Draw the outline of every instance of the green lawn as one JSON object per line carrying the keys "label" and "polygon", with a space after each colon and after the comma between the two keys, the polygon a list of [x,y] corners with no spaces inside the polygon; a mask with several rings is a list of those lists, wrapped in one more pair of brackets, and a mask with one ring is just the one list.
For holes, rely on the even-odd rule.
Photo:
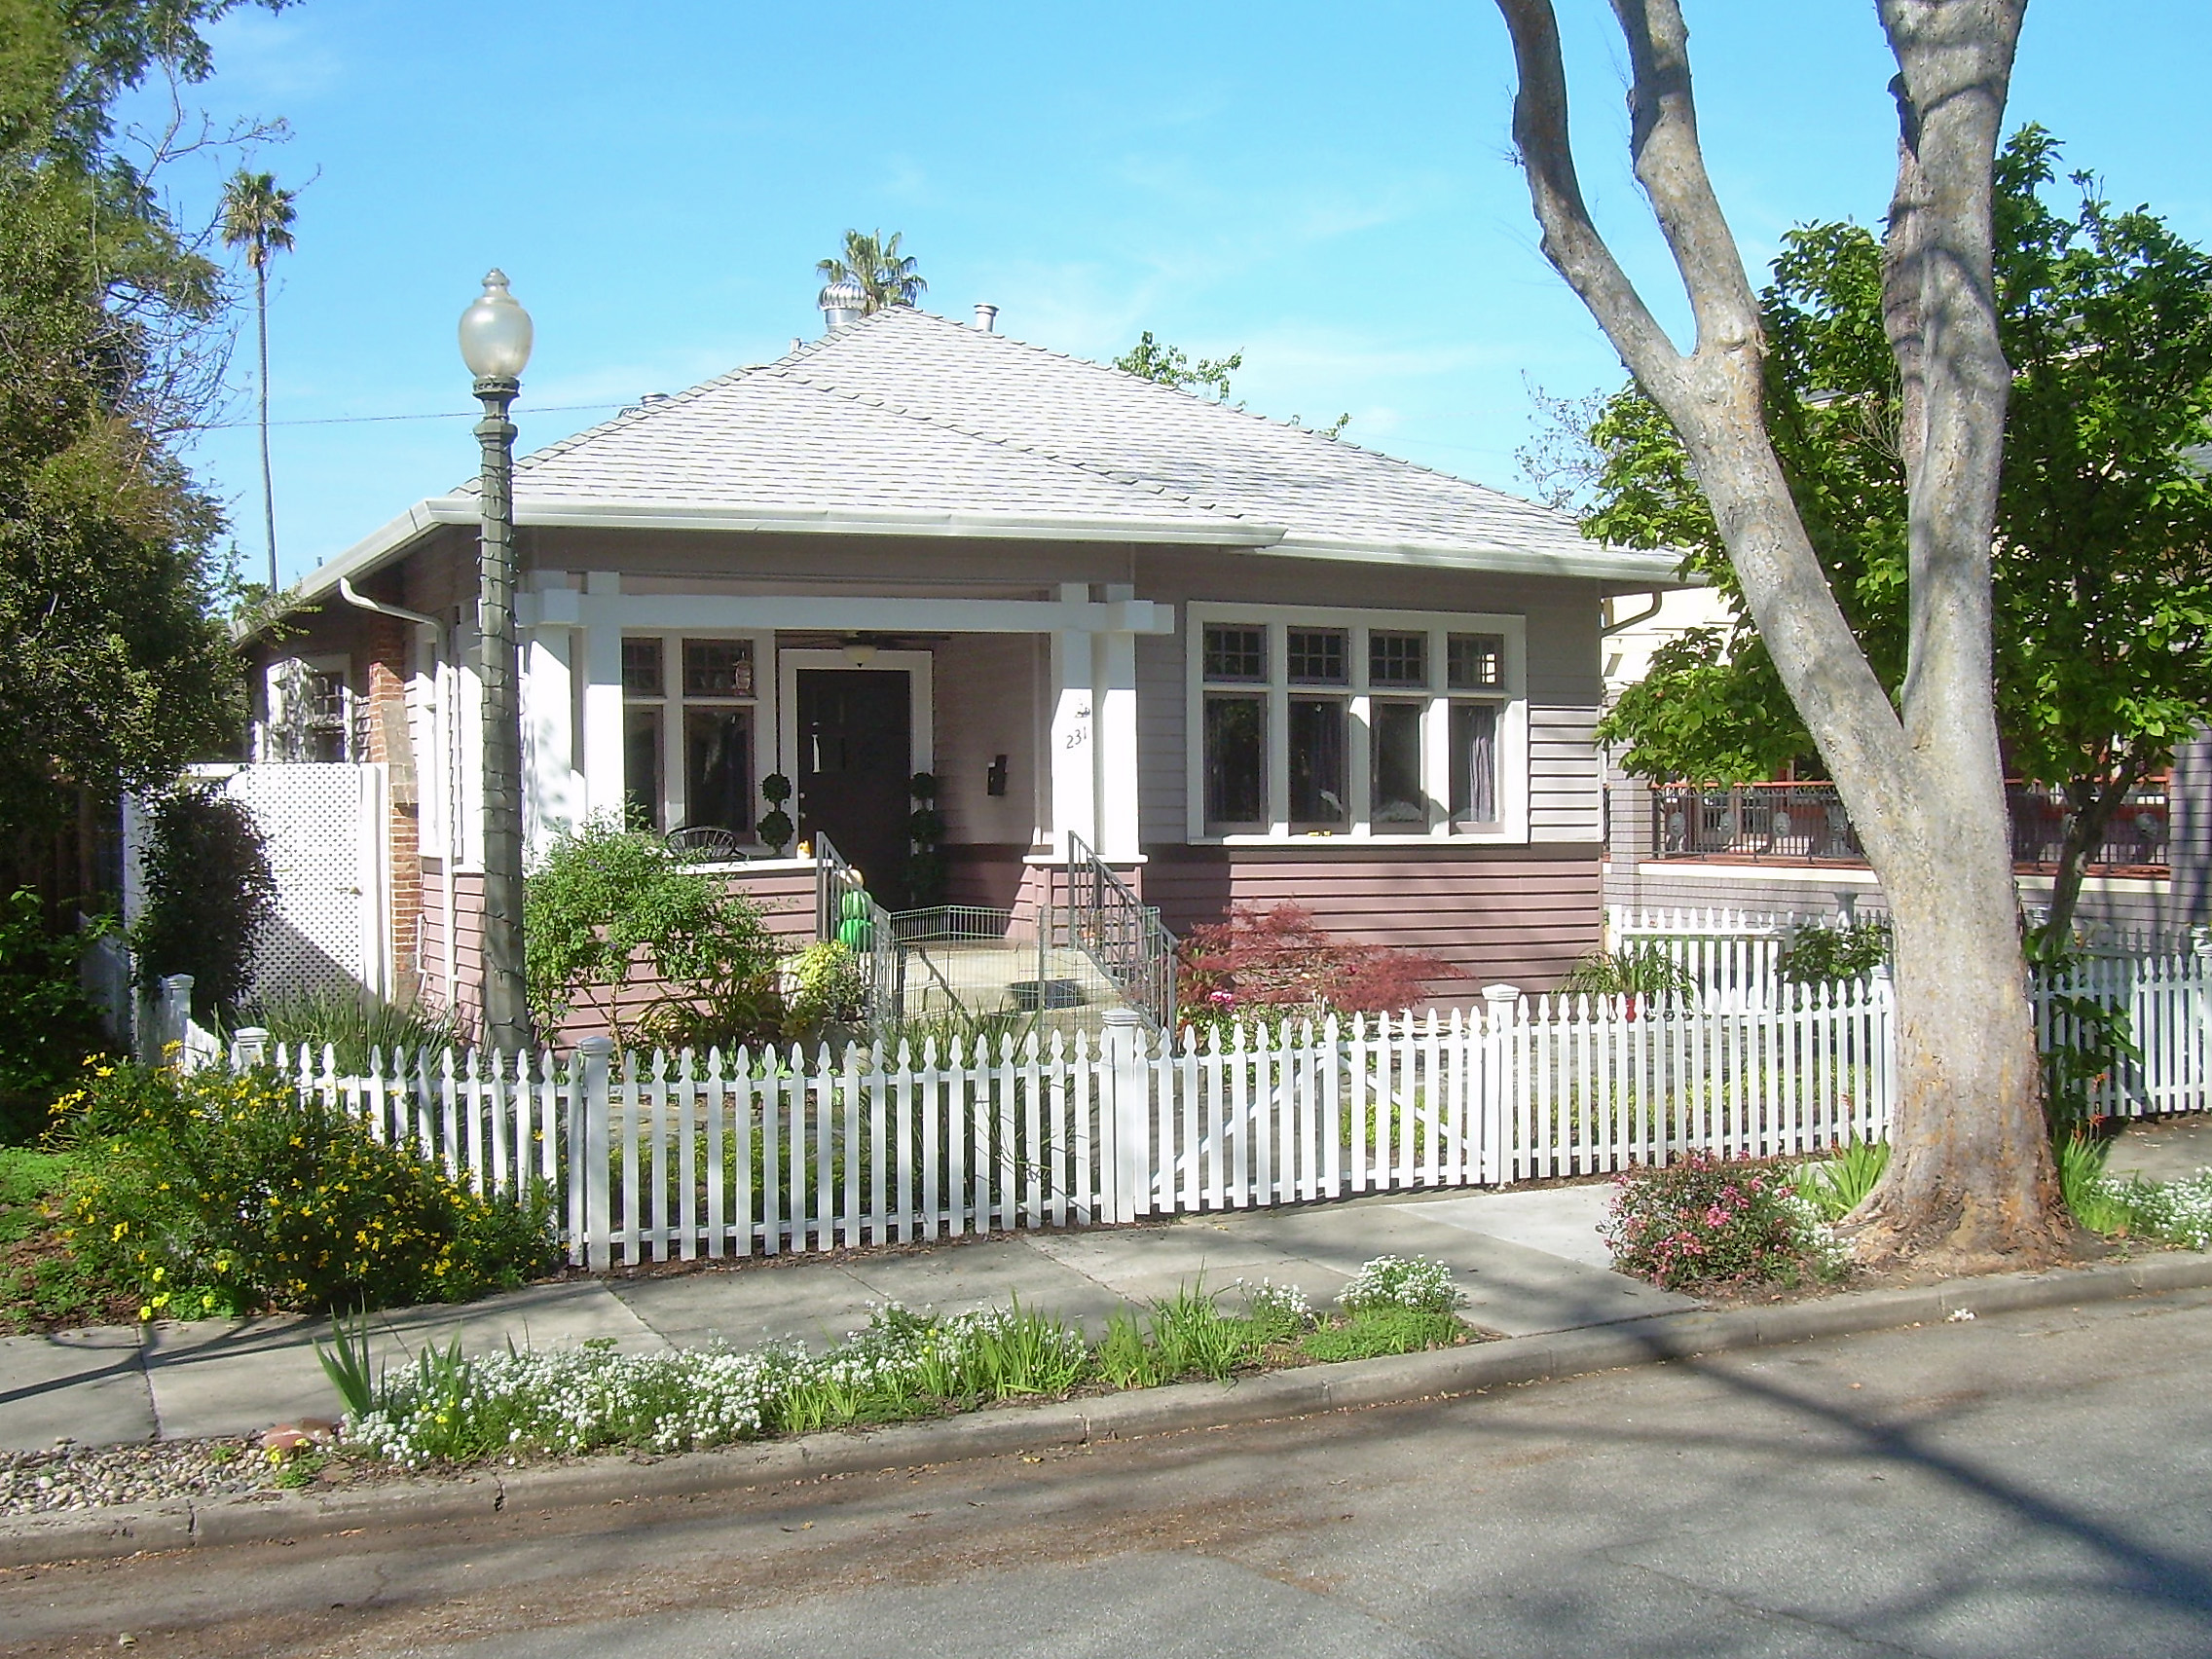
{"label": "green lawn", "polygon": [[133,1300],[98,1282],[71,1257],[55,1235],[49,1208],[67,1177],[74,1155],[16,1147],[0,1148],[0,1334],[19,1334],[61,1326],[127,1321],[136,1316]]}

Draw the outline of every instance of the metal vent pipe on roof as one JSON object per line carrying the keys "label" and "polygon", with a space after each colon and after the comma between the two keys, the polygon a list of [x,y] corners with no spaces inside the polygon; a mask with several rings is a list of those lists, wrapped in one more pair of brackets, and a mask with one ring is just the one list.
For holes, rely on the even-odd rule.
{"label": "metal vent pipe on roof", "polygon": [[999,309],[996,305],[984,302],[977,302],[975,307],[975,326],[980,331],[987,333],[994,332],[995,321]]}
{"label": "metal vent pipe on roof", "polygon": [[821,289],[817,305],[824,314],[826,332],[845,327],[859,320],[864,313],[866,294],[859,284],[848,278],[833,282]]}

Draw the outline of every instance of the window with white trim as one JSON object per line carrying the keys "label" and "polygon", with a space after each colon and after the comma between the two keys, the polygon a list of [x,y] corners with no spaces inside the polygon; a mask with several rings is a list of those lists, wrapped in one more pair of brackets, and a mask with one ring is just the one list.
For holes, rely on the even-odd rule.
{"label": "window with white trim", "polygon": [[664,831],[709,827],[748,838],[754,830],[759,713],[754,639],[632,633],[621,640],[624,709],[624,794],[626,819],[633,828]]}
{"label": "window with white trim", "polygon": [[1526,756],[1522,617],[1193,605],[1188,608],[1191,632],[1193,836],[1205,838],[1463,836],[1509,841],[1526,833]]}

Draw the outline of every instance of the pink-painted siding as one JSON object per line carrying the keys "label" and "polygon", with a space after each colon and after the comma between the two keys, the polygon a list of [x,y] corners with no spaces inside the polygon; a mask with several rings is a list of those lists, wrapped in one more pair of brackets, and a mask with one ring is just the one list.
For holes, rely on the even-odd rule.
{"label": "pink-painted siding", "polygon": [[1303,849],[1154,847],[1139,879],[1142,896],[1179,936],[1203,923],[1220,921],[1236,905],[1265,910],[1287,901],[1305,908],[1327,933],[1432,953],[1459,968],[1466,977],[1439,981],[1432,987],[1439,1001],[1470,1001],[1486,983],[1508,982],[1531,991],[1550,989],[1580,956],[1600,943],[1601,931],[1598,847],[1523,849],[1485,848],[1456,854],[1426,849],[1350,850],[1320,859]]}

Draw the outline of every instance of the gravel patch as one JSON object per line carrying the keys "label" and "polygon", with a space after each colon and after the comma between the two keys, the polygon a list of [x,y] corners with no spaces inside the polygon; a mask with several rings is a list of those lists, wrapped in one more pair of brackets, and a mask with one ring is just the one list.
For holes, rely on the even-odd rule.
{"label": "gravel patch", "polygon": [[100,1506],[249,1493],[273,1487],[275,1471],[256,1442],[223,1439],[98,1447],[60,1442],[51,1451],[0,1454],[0,1516],[88,1509]]}

